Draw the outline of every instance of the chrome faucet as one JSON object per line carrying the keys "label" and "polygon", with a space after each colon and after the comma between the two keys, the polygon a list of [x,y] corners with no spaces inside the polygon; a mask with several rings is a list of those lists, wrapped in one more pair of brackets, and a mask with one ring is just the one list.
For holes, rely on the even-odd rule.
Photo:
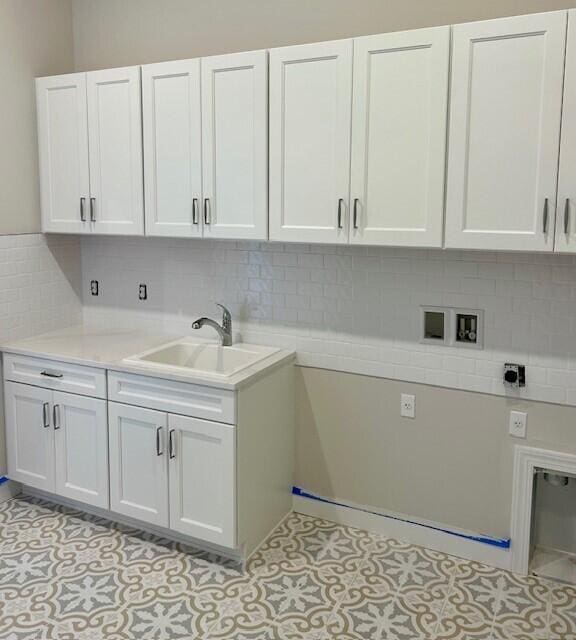
{"label": "chrome faucet", "polygon": [[225,306],[217,303],[217,306],[221,307],[223,311],[222,326],[212,319],[206,317],[202,317],[194,321],[191,326],[194,329],[199,329],[206,325],[211,327],[216,330],[220,338],[221,346],[232,346],[232,321],[231,314]]}

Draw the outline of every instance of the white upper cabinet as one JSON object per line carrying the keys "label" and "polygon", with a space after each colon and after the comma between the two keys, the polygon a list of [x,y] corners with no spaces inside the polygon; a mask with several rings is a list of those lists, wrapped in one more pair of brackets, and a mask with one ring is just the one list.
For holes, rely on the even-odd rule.
{"label": "white upper cabinet", "polygon": [[352,123],[351,193],[350,241],[356,244],[442,247],[444,199],[445,148],[447,117],[450,27],[440,27],[359,38],[354,40],[354,73]]}
{"label": "white upper cabinet", "polygon": [[40,161],[42,228],[44,232],[142,235],[144,230],[140,67],[131,67],[37,79],[36,83]]}
{"label": "white upper cabinet", "polygon": [[87,73],[90,185],[90,218],[95,232],[119,235],[142,235],[144,222],[143,209],[142,143],[140,72],[140,67],[122,68]]}
{"label": "white upper cabinet", "polygon": [[146,65],[142,67],[142,90],[146,235],[161,236],[199,237],[202,233],[201,216],[202,184],[200,59]]}
{"label": "white upper cabinet", "polygon": [[352,71],[352,40],[338,41],[276,49],[270,51],[270,240],[308,242],[346,243],[348,239],[351,117]]}
{"label": "white upper cabinet", "polygon": [[560,155],[556,226],[556,235],[555,250],[561,252],[576,252],[576,10],[571,10],[568,15],[568,32],[564,86],[564,94],[562,118],[562,130]]}
{"label": "white upper cabinet", "polygon": [[449,248],[540,251],[551,250],[553,245],[565,44],[566,12],[553,12],[453,26],[453,39],[445,245]]}
{"label": "white upper cabinet", "polygon": [[288,242],[456,248],[460,249],[576,252],[576,10],[545,13],[312,44],[44,78],[36,80],[41,187],[42,227],[45,232],[223,238]]}
{"label": "white upper cabinet", "polygon": [[36,79],[36,87],[41,193],[42,229],[47,232],[64,232],[81,233],[87,231],[88,202],[90,194],[88,159],[88,141],[86,73],[74,74]]}
{"label": "white upper cabinet", "polygon": [[267,183],[268,179],[267,118],[268,93],[267,80],[267,51],[258,51],[205,58],[201,60],[202,74],[202,98],[203,214],[204,236],[217,238],[268,239],[268,204]]}

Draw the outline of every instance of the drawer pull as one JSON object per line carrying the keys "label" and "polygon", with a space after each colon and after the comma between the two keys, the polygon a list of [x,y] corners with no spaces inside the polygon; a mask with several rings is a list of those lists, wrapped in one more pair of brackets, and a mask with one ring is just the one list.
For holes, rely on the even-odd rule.
{"label": "drawer pull", "polygon": [[49,428],[50,426],[49,408],[49,404],[50,403],[47,402],[43,403],[43,427],[45,428]]}
{"label": "drawer pull", "polygon": [[174,430],[170,430],[169,433],[169,458],[172,459],[176,457],[175,455],[173,438],[174,434]]}
{"label": "drawer pull", "polygon": [[47,371],[42,371],[41,374],[42,376],[59,379],[63,378],[63,374],[59,373],[55,373]]}

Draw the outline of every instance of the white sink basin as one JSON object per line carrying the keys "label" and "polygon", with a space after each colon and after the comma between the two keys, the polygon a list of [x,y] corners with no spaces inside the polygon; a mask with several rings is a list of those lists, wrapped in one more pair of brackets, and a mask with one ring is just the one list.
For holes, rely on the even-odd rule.
{"label": "white sink basin", "polygon": [[276,353],[278,349],[264,346],[241,343],[231,346],[223,347],[217,344],[197,342],[187,339],[183,339],[176,342],[161,346],[138,355],[126,358],[124,362],[174,371],[221,377],[229,377],[259,362]]}

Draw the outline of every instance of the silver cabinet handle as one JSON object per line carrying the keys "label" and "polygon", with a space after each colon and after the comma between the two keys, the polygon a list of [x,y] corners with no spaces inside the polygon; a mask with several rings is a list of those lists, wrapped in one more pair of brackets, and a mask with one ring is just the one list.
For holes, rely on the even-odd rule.
{"label": "silver cabinet handle", "polygon": [[55,430],[60,430],[59,411],[60,408],[58,404],[54,404],[52,412],[53,420],[53,425]]}
{"label": "silver cabinet handle", "polygon": [[46,428],[50,427],[49,407],[49,403],[45,402],[44,404],[43,402],[43,427]]}
{"label": "silver cabinet handle", "polygon": [[86,222],[85,208],[85,204],[86,198],[81,196],[80,201],[80,218],[82,222]]}
{"label": "silver cabinet handle", "polygon": [[198,217],[198,198],[193,198],[192,205],[192,221],[194,225],[198,225],[199,222]]}
{"label": "silver cabinet handle", "polygon": [[543,232],[545,235],[548,231],[548,205],[549,201],[546,197],[544,201],[543,220]]}
{"label": "silver cabinet handle", "polygon": [[204,198],[204,224],[209,225],[211,222],[210,201],[209,198]]}
{"label": "silver cabinet handle", "polygon": [[342,223],[342,209],[344,202],[344,201],[341,197],[338,201],[338,215],[337,219],[338,229],[342,229],[343,228]]}
{"label": "silver cabinet handle", "polygon": [[173,429],[169,431],[169,458],[171,459],[175,458],[175,455],[173,438],[175,430],[173,430]]}
{"label": "silver cabinet handle", "polygon": [[46,377],[59,379],[63,378],[63,374],[61,373],[55,373],[47,371],[43,371],[42,370],[41,375]]}
{"label": "silver cabinet handle", "polygon": [[569,234],[570,216],[570,199],[566,198],[565,202],[564,213],[564,234],[567,235]]}
{"label": "silver cabinet handle", "polygon": [[160,435],[162,431],[162,427],[158,426],[156,429],[156,452],[157,456],[163,455],[163,450],[160,449],[160,439],[161,441]]}
{"label": "silver cabinet handle", "polygon": [[90,219],[92,222],[96,222],[95,205],[96,198],[94,197],[90,197]]}
{"label": "silver cabinet handle", "polygon": [[358,209],[359,199],[355,197],[353,207],[353,227],[354,229],[358,229]]}

